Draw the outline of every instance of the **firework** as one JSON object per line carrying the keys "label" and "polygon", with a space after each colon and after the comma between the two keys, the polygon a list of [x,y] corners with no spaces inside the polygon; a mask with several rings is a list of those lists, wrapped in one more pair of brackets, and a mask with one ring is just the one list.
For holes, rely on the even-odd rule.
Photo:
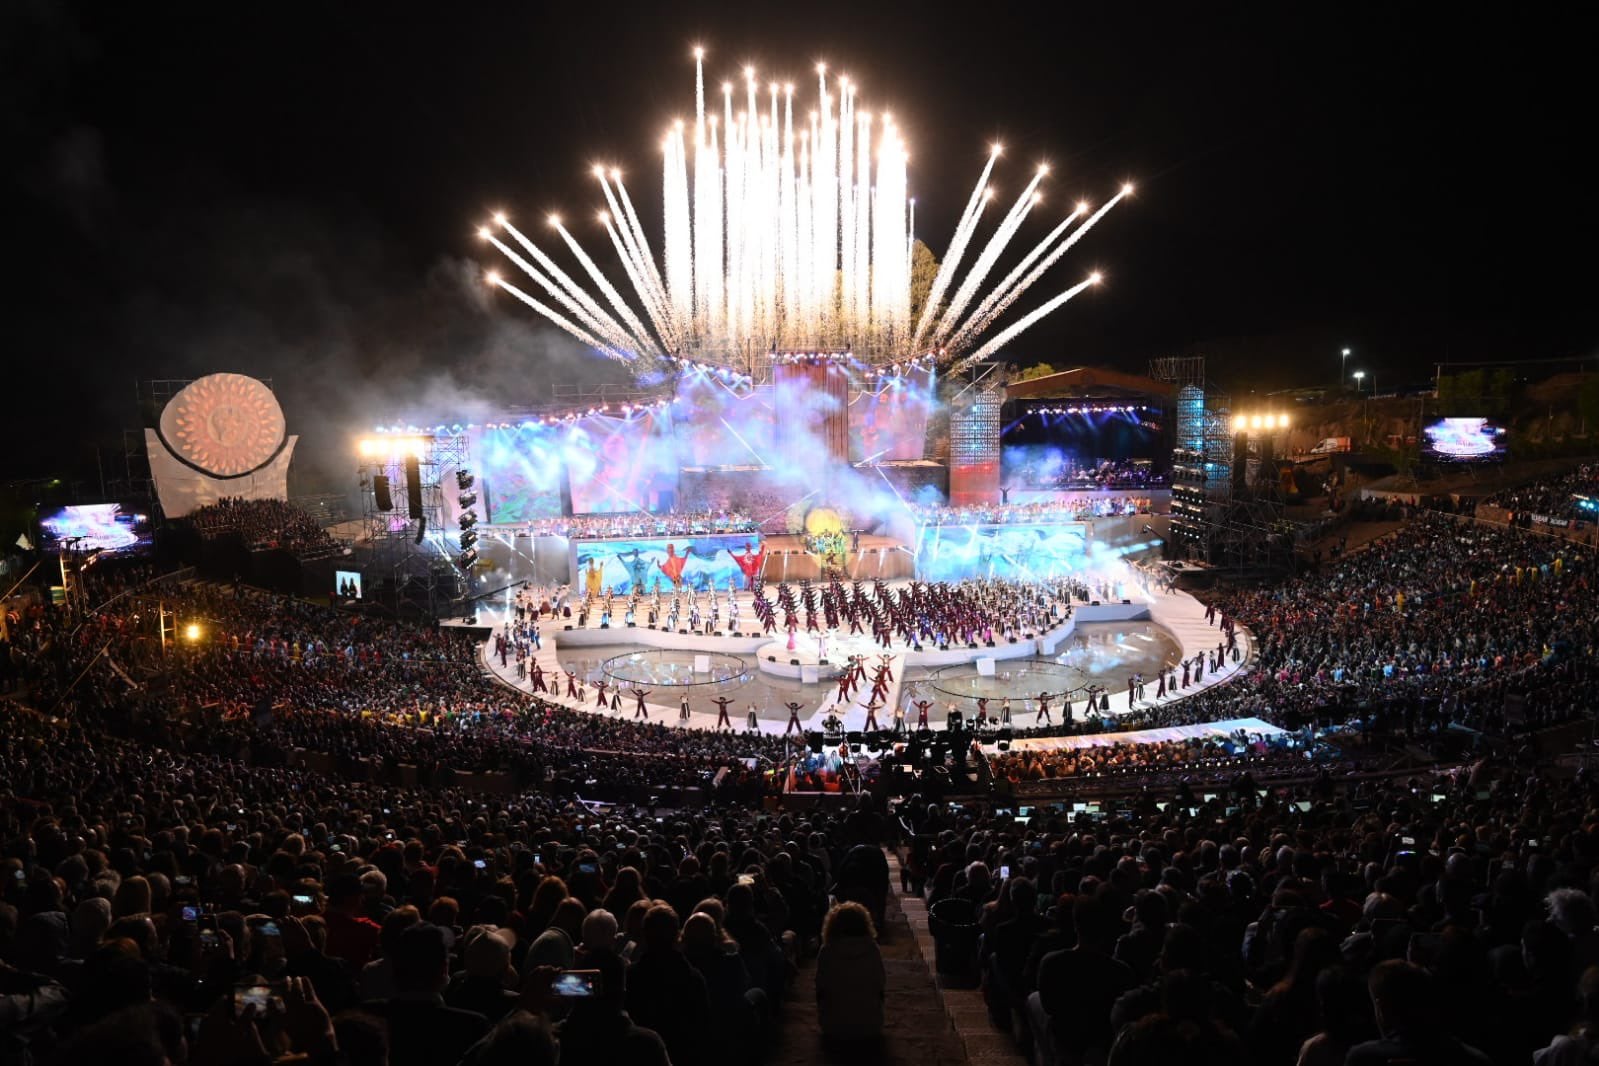
{"label": "firework", "polygon": [[1092,214],[1080,203],[996,285],[983,287],[1041,198],[1048,167],[1041,166],[966,266],[986,207],[996,196],[989,183],[1003,151],[995,144],[973,190],[918,316],[910,313],[915,203],[909,198],[907,146],[890,114],[870,112],[860,101],[855,83],[818,63],[815,105],[797,119],[793,84],[758,81],[753,67],[721,85],[720,110],[707,102],[703,49],[695,49],[694,118],[673,122],[662,137],[663,253],[658,261],[617,168],[593,167],[606,206],[598,215],[632,291],[624,296],[557,216],[549,226],[582,270],[584,286],[501,214],[478,233],[534,282],[532,293],[493,273],[488,281],[608,357],[631,362],[687,353],[711,363],[752,366],[755,355],[774,350],[849,349],[865,360],[887,362],[931,351],[955,367],[986,357],[1094,282],[1085,280],[990,337],[1015,303],[1131,189],[1127,186]]}

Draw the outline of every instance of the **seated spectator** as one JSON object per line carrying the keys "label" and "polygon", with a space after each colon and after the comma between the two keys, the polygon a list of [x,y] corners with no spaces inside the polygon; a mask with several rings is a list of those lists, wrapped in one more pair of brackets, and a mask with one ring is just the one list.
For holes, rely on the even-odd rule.
{"label": "seated spectator", "polygon": [[1464,1044],[1441,1030],[1433,980],[1423,969],[1403,960],[1388,960],[1377,965],[1370,978],[1369,989],[1380,1038],[1351,1047],[1345,1061],[1347,1066],[1488,1066],[1489,1059],[1479,1051]]}
{"label": "seated spectator", "polygon": [[819,1024],[824,1038],[853,1042],[879,1039],[883,1032],[886,976],[871,916],[860,903],[846,902],[835,905],[826,916],[822,930],[822,946],[817,958],[815,979]]}
{"label": "seated spectator", "polygon": [[489,1030],[489,1022],[481,1013],[447,1006],[440,996],[449,979],[449,951],[443,929],[430,924],[418,924],[401,933],[394,957],[395,997],[371,1007],[387,1022],[391,1066],[434,1066],[439,1063],[455,1062]]}

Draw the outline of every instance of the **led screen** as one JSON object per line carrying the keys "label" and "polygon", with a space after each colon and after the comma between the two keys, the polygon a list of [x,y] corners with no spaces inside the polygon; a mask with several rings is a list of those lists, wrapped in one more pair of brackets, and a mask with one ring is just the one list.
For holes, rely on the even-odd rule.
{"label": "led screen", "polygon": [[82,550],[113,550],[133,547],[142,540],[134,526],[145,517],[123,513],[117,503],[102,504],[67,506],[41,517],[41,526],[45,537],[58,543],[76,539],[76,547]]}
{"label": "led screen", "polygon": [[850,458],[855,462],[871,460],[878,462],[919,459],[923,458],[928,417],[933,401],[933,373],[929,370],[918,370],[901,375],[879,379],[872,388],[859,393],[851,400],[849,412]]}
{"label": "led screen", "polygon": [[736,588],[746,588],[746,570],[755,574],[764,556],[764,547],[758,534],[732,534],[728,535],[573,541],[574,583],[580,593],[598,594],[607,590],[623,595],[634,592],[671,591],[674,576],[685,586],[708,591],[713,582],[718,589],[727,590],[730,580]]}
{"label": "led screen", "polygon": [[583,420],[566,433],[563,451],[569,476],[572,508],[575,515],[668,510],[675,499],[678,463],[673,443],[670,408],[622,417],[596,417]]}
{"label": "led screen", "polygon": [[1049,523],[1033,525],[931,525],[923,527],[918,545],[917,577],[929,581],[955,581],[967,578],[1005,578],[1028,579],[1063,575],[1082,569],[1086,561],[1084,526],[1077,523]]}
{"label": "led screen", "polygon": [[1422,456],[1440,462],[1477,462],[1503,460],[1507,455],[1506,430],[1485,418],[1467,417],[1440,418],[1423,429]]}

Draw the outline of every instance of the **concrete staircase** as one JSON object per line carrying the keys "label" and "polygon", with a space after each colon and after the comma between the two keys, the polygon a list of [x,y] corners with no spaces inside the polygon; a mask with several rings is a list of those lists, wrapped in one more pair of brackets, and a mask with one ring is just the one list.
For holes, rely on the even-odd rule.
{"label": "concrete staircase", "polygon": [[939,977],[935,970],[935,951],[926,903],[920,896],[900,891],[900,864],[895,854],[890,850],[887,854],[890,873],[889,910],[901,914],[916,945],[924,977],[943,1009],[945,1021],[961,1047],[961,1061],[999,1066],[1022,1066],[1027,1060],[1009,1032],[997,1029],[991,1023],[981,990],[976,987],[960,987]]}
{"label": "concrete staircase", "polygon": [[890,890],[879,940],[887,979],[884,1040],[876,1046],[841,1050],[824,1045],[820,1037],[812,963],[803,967],[784,1006],[781,1043],[770,1061],[777,1066],[799,1066],[817,1063],[842,1066],[953,1066],[964,1062],[991,1066],[1024,1066],[1026,1059],[1008,1033],[992,1028],[979,990],[942,987],[934,972],[934,951],[925,904],[919,897],[899,893],[899,861],[889,852]]}
{"label": "concrete staircase", "polygon": [[781,1043],[770,1062],[784,1066],[819,1063],[870,1066],[952,1066],[969,1061],[922,954],[919,937],[896,895],[890,894],[879,939],[887,979],[884,1038],[880,1044],[856,1049],[839,1049],[826,1046],[820,1038],[815,992],[814,962],[804,965],[784,1006]]}

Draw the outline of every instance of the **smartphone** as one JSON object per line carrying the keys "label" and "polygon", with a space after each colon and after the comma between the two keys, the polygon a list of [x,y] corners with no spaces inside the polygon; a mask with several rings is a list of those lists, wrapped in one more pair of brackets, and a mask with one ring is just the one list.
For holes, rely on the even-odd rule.
{"label": "smartphone", "polygon": [[284,1001],[276,983],[244,982],[234,986],[233,1004],[235,1017],[241,1017],[249,1007],[255,1007],[258,1015],[266,1015],[281,1014],[284,1009]]}
{"label": "smartphone", "polygon": [[180,910],[181,920],[186,923],[192,924],[197,923],[201,914],[201,910],[198,906],[190,905],[183,905]]}
{"label": "smartphone", "polygon": [[217,949],[220,943],[219,937],[215,929],[202,929],[200,932],[200,944],[203,950],[210,951]]}
{"label": "smartphone", "polygon": [[193,879],[185,875],[178,875],[173,878],[173,884],[177,886],[188,886],[193,884]]}
{"label": "smartphone", "polygon": [[1301,813],[1309,812],[1312,806],[1311,801],[1295,801],[1295,805]]}
{"label": "smartphone", "polygon": [[476,859],[473,864],[476,869],[481,870],[486,869],[487,865],[486,861],[482,859]]}
{"label": "smartphone", "polygon": [[394,837],[394,833],[391,831],[385,833],[385,839],[393,841]]}
{"label": "smartphone", "polygon": [[273,921],[266,921],[255,927],[255,931],[260,935],[268,937],[280,937],[281,933],[277,924]]}
{"label": "smartphone", "polygon": [[753,886],[755,883],[755,876],[748,874],[740,874],[737,879],[738,883],[748,886]]}
{"label": "smartphone", "polygon": [[309,894],[296,893],[292,897],[292,902],[298,906],[314,906],[315,901],[313,896]]}
{"label": "smartphone", "polygon": [[1002,865],[999,871],[1000,879],[1005,880],[1010,878],[1010,865]]}
{"label": "smartphone", "polygon": [[1024,819],[1030,818],[1032,813],[1033,808],[1029,806],[1023,806],[1018,808],[1017,813],[1017,817]]}
{"label": "smartphone", "polygon": [[597,875],[599,871],[597,865],[592,863],[582,863],[578,865],[578,871],[583,874],[592,875]]}
{"label": "smartphone", "polygon": [[1402,844],[1408,847],[1414,847],[1416,842],[1414,837],[1406,836],[1401,836],[1401,844]]}
{"label": "smartphone", "polygon": [[535,865],[543,865],[542,861],[542,857],[540,853],[533,853],[533,861]]}
{"label": "smartphone", "polygon": [[596,995],[601,986],[601,975],[599,970],[565,970],[557,974],[551,985],[551,990],[554,995],[564,998],[590,998]]}
{"label": "smartphone", "polygon": [[27,875],[25,871],[21,869],[14,870],[14,879],[20,882],[26,881]]}

